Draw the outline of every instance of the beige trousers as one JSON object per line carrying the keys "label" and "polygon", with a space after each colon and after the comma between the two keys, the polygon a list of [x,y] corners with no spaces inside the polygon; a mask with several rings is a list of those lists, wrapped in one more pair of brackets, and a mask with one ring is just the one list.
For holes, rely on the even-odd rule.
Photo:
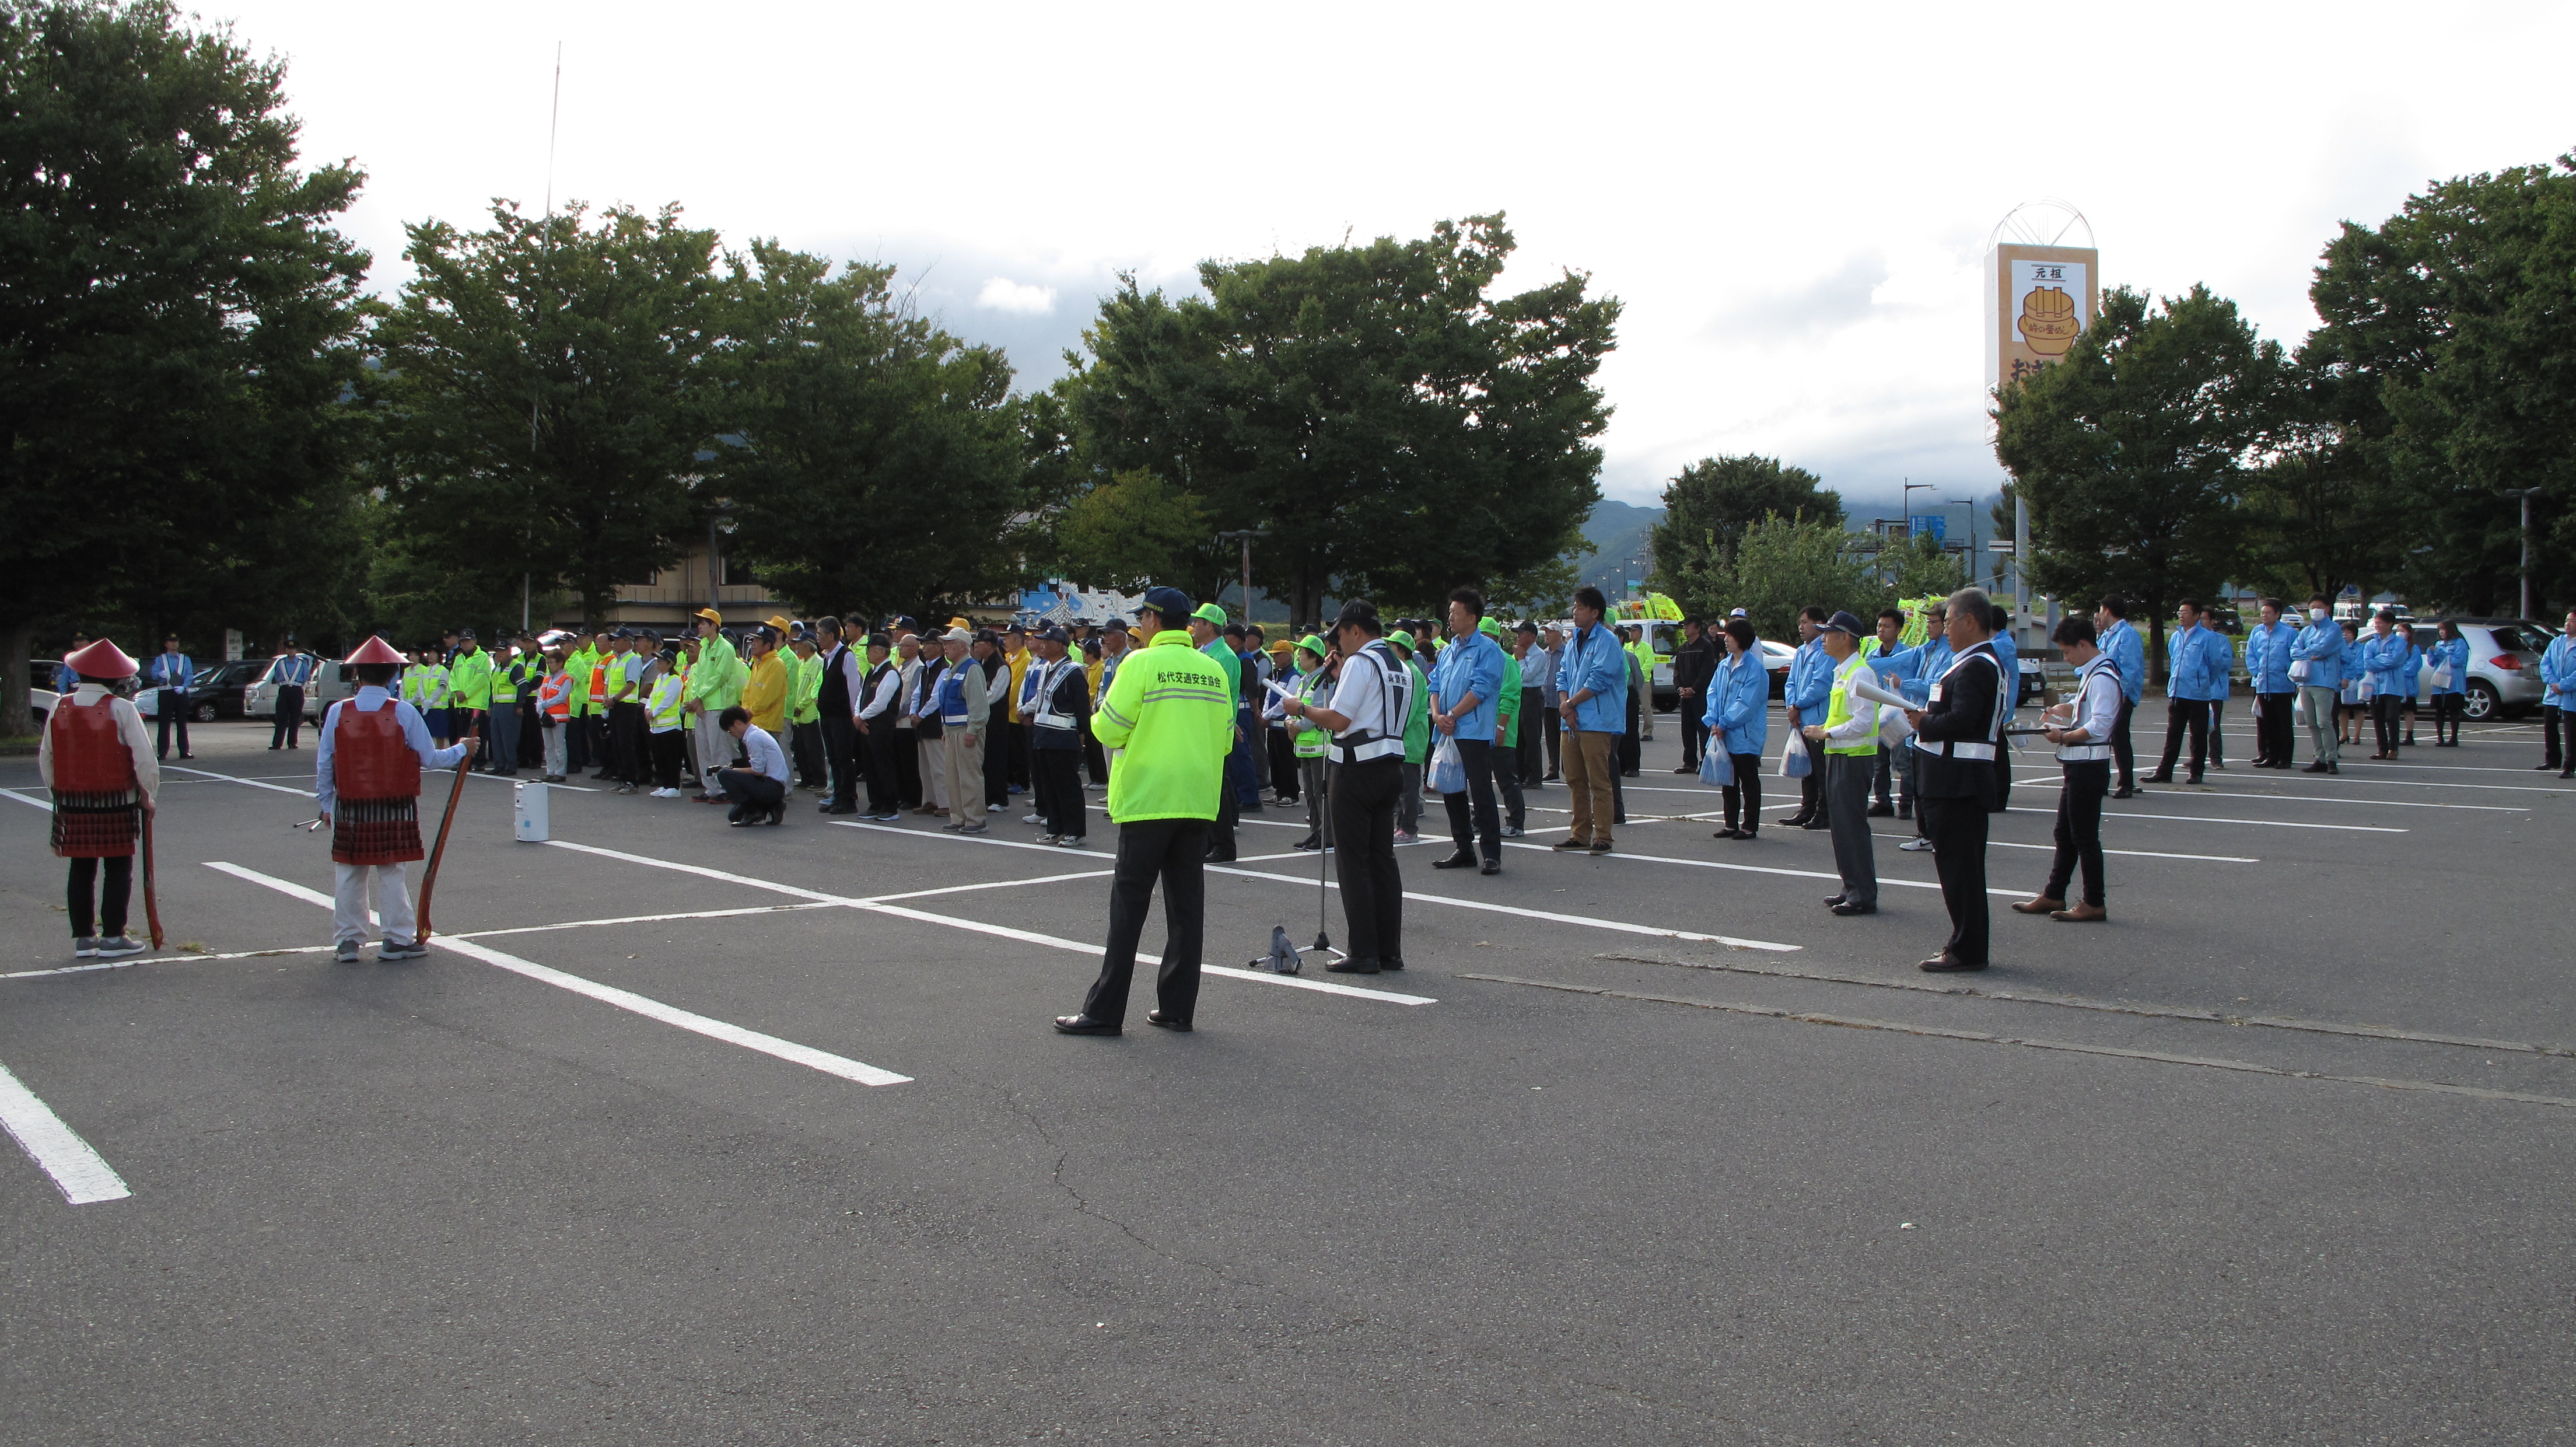
{"label": "beige trousers", "polygon": [[943,741],[946,745],[943,773],[947,798],[944,802],[952,821],[960,824],[980,822],[985,819],[981,732],[970,729],[949,728],[944,731]]}

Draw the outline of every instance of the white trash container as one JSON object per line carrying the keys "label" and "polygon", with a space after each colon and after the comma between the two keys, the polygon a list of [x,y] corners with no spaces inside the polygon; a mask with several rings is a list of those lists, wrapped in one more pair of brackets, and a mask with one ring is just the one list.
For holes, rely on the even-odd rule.
{"label": "white trash container", "polygon": [[542,782],[521,781],[514,785],[515,814],[515,838],[521,842],[546,842],[549,838],[549,786]]}

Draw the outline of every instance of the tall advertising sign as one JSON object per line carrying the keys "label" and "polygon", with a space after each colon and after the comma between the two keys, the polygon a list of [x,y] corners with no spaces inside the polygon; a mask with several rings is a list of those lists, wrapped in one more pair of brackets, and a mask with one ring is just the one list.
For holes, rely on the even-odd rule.
{"label": "tall advertising sign", "polygon": [[1985,304],[1987,384],[1999,390],[2060,359],[2097,313],[2098,255],[2095,249],[1999,243],[1988,254]]}

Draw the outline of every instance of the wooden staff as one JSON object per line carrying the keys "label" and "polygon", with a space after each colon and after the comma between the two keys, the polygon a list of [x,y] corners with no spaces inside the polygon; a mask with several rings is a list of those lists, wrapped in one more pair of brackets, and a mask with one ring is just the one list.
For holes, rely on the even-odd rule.
{"label": "wooden staff", "polygon": [[480,720],[479,716],[470,721],[463,754],[457,762],[450,797],[425,869],[417,911],[416,943],[425,944],[431,937],[430,910],[431,895],[465,776],[469,768]]}
{"label": "wooden staff", "polygon": [[156,950],[164,946],[164,933],[157,911],[153,841],[153,814],[147,807],[143,812],[141,832],[144,901],[151,944]]}

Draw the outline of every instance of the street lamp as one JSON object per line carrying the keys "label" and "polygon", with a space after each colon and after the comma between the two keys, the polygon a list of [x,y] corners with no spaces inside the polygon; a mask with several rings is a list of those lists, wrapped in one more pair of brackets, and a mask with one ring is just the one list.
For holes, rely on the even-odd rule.
{"label": "street lamp", "polygon": [[2520,505],[2521,560],[2519,570],[2520,577],[2518,618],[2528,618],[2531,614],[2530,572],[2531,566],[2531,498],[2544,490],[2537,487],[2503,490],[2502,496],[2519,499]]}
{"label": "street lamp", "polygon": [[1962,506],[1966,509],[1968,530],[1968,540],[1966,556],[1967,571],[1973,571],[1976,567],[1976,553],[1975,500],[1972,498],[1947,500],[1952,504]]}
{"label": "street lamp", "polygon": [[1908,480],[1902,480],[1902,490],[1900,510],[1904,515],[1907,526],[1909,545],[1913,538],[1910,496],[1912,490],[1937,490],[1937,484],[1913,484]]}

